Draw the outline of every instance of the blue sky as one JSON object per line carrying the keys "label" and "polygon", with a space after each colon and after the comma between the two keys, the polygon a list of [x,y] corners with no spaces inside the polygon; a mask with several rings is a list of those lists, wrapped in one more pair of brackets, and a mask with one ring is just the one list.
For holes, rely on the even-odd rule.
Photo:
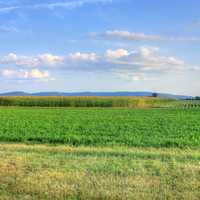
{"label": "blue sky", "polygon": [[166,1],[156,0],[45,0],[0,0],[0,81],[0,92],[21,90],[29,92],[44,91],[139,91],[154,91],[167,92],[179,94],[200,95],[200,56],[200,0],[185,1],[181,0],[170,0]]}

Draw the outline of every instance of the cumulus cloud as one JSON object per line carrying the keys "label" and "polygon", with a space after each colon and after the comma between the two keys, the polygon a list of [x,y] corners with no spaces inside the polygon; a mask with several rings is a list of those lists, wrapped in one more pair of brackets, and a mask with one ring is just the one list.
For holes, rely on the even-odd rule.
{"label": "cumulus cloud", "polygon": [[[84,56],[84,60],[81,55],[85,55],[82,53],[74,53],[74,59],[80,61],[78,65],[74,65],[67,60],[66,58],[65,62],[64,69],[87,71],[91,71],[94,72],[99,71],[116,74],[118,77],[123,78],[129,80],[136,80],[134,81],[143,80],[154,80],[156,77],[166,73],[178,73],[194,69],[194,66],[187,63],[183,60],[174,56],[170,56],[162,55],[161,50],[157,47],[147,47],[143,46],[136,49],[130,51],[126,49],[114,49],[116,50],[109,49],[103,54],[98,54],[100,55],[95,54],[95,59],[89,59],[90,55]],[[198,66],[195,66],[195,69],[198,69]]]}
{"label": "cumulus cloud", "polygon": [[14,64],[18,66],[25,66],[36,67],[38,64],[38,59],[27,56],[19,56],[14,53],[9,53],[9,54],[1,58],[0,59],[0,63],[3,64]]}
{"label": "cumulus cloud", "polygon": [[106,56],[107,58],[112,60],[113,59],[118,59],[122,57],[127,56],[129,55],[128,51],[124,49],[120,49],[114,50],[114,51],[109,49],[109,50],[106,51]]}
{"label": "cumulus cloud", "polygon": [[[157,47],[142,46],[134,50],[121,49],[107,49],[104,53],[98,54],[93,52],[89,53],[79,52],[70,53],[63,56],[59,55],[53,55],[49,53],[41,54],[37,56],[20,56],[14,53],[11,53],[6,56],[0,57],[0,65],[6,65],[13,66],[14,71],[10,70],[10,68],[2,71],[1,75],[5,77],[13,77],[13,76],[26,78],[41,79],[49,79],[49,72],[43,69],[54,71],[52,72],[71,71],[94,72],[112,73],[122,78],[123,77],[130,80],[151,80],[155,77],[167,73],[177,73],[185,71],[199,70],[200,68],[199,66],[194,66],[187,63],[183,60],[175,56],[167,55],[163,55],[161,50]],[[32,70],[26,70],[29,68]]]}
{"label": "cumulus cloud", "polygon": [[14,53],[9,53],[9,54],[1,58],[0,59],[0,64],[14,64],[17,66],[35,67],[42,66],[42,65],[47,66],[52,66],[57,65],[63,62],[63,57],[50,54],[47,53],[39,55],[34,57],[26,56],[21,56],[17,55]]}
{"label": "cumulus cloud", "polygon": [[94,53],[85,53],[75,52],[77,53],[72,53],[69,55],[69,59],[71,59],[73,61],[96,61],[97,59],[97,55]]}
{"label": "cumulus cloud", "polygon": [[171,56],[161,56],[158,48],[146,47],[140,47],[137,52],[135,52],[129,56],[129,62],[140,66],[142,71],[146,70],[150,70],[151,71],[156,70],[160,71],[173,70],[181,70],[186,68],[186,65],[184,61],[175,57]]}
{"label": "cumulus cloud", "polygon": [[159,48],[153,47],[141,47],[134,51],[130,51],[130,52],[124,49],[111,50],[107,51],[106,57],[108,58],[107,62],[116,66],[118,66],[117,68],[138,70],[143,71],[161,71],[159,72],[170,70],[182,70],[186,68],[186,65],[184,61],[180,59],[176,58],[172,56],[164,56],[160,55],[160,53]]}
{"label": "cumulus cloud", "polygon": [[48,71],[41,71],[37,69],[34,69],[28,72],[27,71],[27,76],[28,78],[31,77],[29,78],[40,79],[46,79],[50,77],[48,76],[50,76]]}
{"label": "cumulus cloud", "polygon": [[54,66],[63,62],[64,60],[65,59],[61,56],[58,56],[47,53],[43,54],[42,54],[37,57],[39,58],[35,58],[38,60],[38,65],[42,65],[40,64],[44,65],[49,66]]}
{"label": "cumulus cloud", "polygon": [[33,69],[28,71],[20,69],[19,70],[13,69],[4,69],[2,70],[1,71],[1,75],[6,78],[23,79],[38,79],[42,80],[43,79],[48,80],[50,77],[50,75],[48,71],[42,71],[37,69]]}

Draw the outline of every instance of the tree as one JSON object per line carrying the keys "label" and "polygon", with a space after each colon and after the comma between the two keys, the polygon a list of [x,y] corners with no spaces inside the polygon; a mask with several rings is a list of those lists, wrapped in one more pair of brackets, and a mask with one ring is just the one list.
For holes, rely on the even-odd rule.
{"label": "tree", "polygon": [[196,100],[200,100],[200,96],[196,96],[195,99]]}
{"label": "tree", "polygon": [[152,97],[158,98],[156,97],[158,97],[158,93],[152,93]]}

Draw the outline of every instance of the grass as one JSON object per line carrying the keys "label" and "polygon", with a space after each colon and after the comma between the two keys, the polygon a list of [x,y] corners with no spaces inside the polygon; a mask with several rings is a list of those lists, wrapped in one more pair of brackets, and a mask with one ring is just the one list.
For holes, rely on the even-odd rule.
{"label": "grass", "polygon": [[33,108],[11,107],[0,108],[0,141],[9,142],[36,143],[65,144],[79,146],[79,145],[92,146],[112,146],[147,147],[179,147],[183,148],[188,147],[200,147],[200,114],[198,109],[191,109],[189,110],[183,109],[113,109],[109,108],[105,109],[97,109],[81,108],[77,109],[55,108]]}
{"label": "grass", "polygon": [[91,200],[95,199],[116,200],[120,199],[133,200],[156,200],[154,199],[164,200],[168,199],[173,200],[196,200],[200,198],[200,150],[167,148],[163,149],[157,148],[133,148],[121,147],[107,148],[57,146],[37,145],[0,144],[0,199],[5,200],[48,200],[52,199],[57,200],[65,200],[70,199],[76,200],[84,199]]}

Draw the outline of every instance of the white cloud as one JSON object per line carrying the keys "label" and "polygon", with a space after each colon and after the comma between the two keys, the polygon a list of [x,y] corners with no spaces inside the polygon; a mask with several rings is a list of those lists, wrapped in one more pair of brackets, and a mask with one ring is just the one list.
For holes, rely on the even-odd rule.
{"label": "white cloud", "polygon": [[20,69],[19,70],[13,69],[5,69],[1,70],[1,75],[6,78],[23,79],[42,79],[40,80],[44,79],[46,80],[50,78],[50,75],[48,71],[42,71],[37,69],[33,69],[29,71],[24,70]]}
{"label": "white cloud", "polygon": [[50,76],[48,71],[41,71],[37,69],[35,69],[31,70],[31,71],[27,73],[27,77],[29,78],[30,76],[30,78],[41,79],[46,79],[50,77],[48,76]]}
{"label": "white cloud", "polygon": [[79,52],[75,53],[71,53],[69,56],[70,59],[74,61],[96,61],[97,59],[97,57],[95,53],[82,53]]}
{"label": "white cloud", "polygon": [[157,77],[162,75],[166,73],[175,73],[182,72],[186,70],[189,70],[190,66],[191,65],[188,65],[182,60],[172,56],[164,56],[160,55],[160,51],[159,48],[155,47],[141,47],[136,50],[131,52],[121,49],[112,52],[124,52],[124,54],[122,54],[118,57],[116,57],[112,56],[112,59],[109,59],[107,65],[108,63],[111,67],[112,65],[112,72],[118,76],[119,77],[127,80],[136,81],[140,81],[155,80],[156,78]]}
{"label": "white cloud", "polygon": [[[122,78],[123,77],[130,80],[152,80],[153,77],[160,76],[166,73],[179,73],[185,71],[190,71],[199,70],[200,66],[195,66],[188,64],[183,60],[171,55],[170,56],[162,55],[161,50],[157,47],[143,47],[143,46],[136,49],[131,50],[123,49],[119,49],[113,50],[109,49],[102,54],[98,54],[93,52],[89,53],[79,53],[81,52],[69,53],[67,56],[53,55],[49,53],[41,54],[37,56],[19,56],[13,53],[11,53],[6,56],[0,58],[0,65],[9,65],[13,66],[14,70],[13,72],[10,68],[2,72],[3,77],[11,77],[15,76],[21,78],[48,79],[50,75],[48,71],[42,71],[46,69],[58,72],[63,70],[68,71],[98,72],[111,73],[116,74]],[[27,67],[32,68],[31,70],[27,70]],[[19,67],[22,70],[18,70]]]}
{"label": "white cloud", "polygon": [[16,73],[16,71],[8,69],[5,69],[1,71],[1,75],[5,77],[11,77],[15,75]]}
{"label": "white cloud", "polygon": [[69,1],[56,2],[50,3],[38,4],[31,7],[34,8],[42,8],[53,9],[61,7],[61,8],[65,8],[70,9],[83,6],[83,5],[88,4],[103,3],[112,2],[112,0],[79,0],[73,1],[67,0]]}
{"label": "white cloud", "polygon": [[97,37],[103,38],[109,40],[116,40],[135,41],[152,41],[157,42],[155,41],[178,42],[196,42],[200,41],[200,38],[198,37],[181,37],[165,36],[149,34],[133,32],[131,32],[124,30],[109,30],[102,33],[90,33],[89,36],[93,38],[99,38]]}
{"label": "white cloud", "polygon": [[122,57],[127,56],[129,55],[128,51],[124,49],[119,49],[115,50],[114,51],[112,50],[107,50],[106,53],[106,57],[109,59],[118,59]]}
{"label": "white cloud", "polygon": [[159,48],[157,47],[140,47],[139,50],[139,54],[140,52],[141,56],[145,57],[149,57],[153,55],[154,54],[159,51]]}
{"label": "white cloud", "polygon": [[153,41],[157,41],[161,40],[161,37],[157,35],[149,35],[142,33],[135,33],[127,31],[114,30],[112,31],[106,31],[106,32],[102,34],[102,38],[103,37],[114,39],[118,39],[135,40],[142,40]]}
{"label": "white cloud", "polygon": [[48,66],[53,66],[61,63],[65,60],[64,59],[62,56],[58,56],[47,53],[45,54],[43,54],[39,55],[37,59],[38,59],[38,63]]}
{"label": "white cloud", "polygon": [[140,72],[132,72],[125,70],[119,70],[115,72],[116,76],[122,79],[124,79],[128,81],[141,81],[156,80],[156,76],[155,78],[153,74],[147,74]]}
{"label": "white cloud", "polygon": [[94,64],[93,60],[88,59],[88,56],[84,56],[85,59],[79,59],[82,58],[79,53],[72,54],[77,56],[73,56],[80,61],[77,66],[72,64],[74,63],[67,64],[68,60],[65,60],[66,63],[64,67],[65,69],[87,71],[100,71],[104,72],[113,73],[119,77],[124,78],[128,80],[154,80],[155,77],[163,75],[167,73],[179,73],[185,71],[192,70],[193,66],[185,62],[185,61],[174,56],[168,56],[162,55],[160,49],[157,47],[140,47],[137,49],[132,50],[134,51],[129,51],[126,49],[107,50],[104,55],[96,55],[98,58]]}
{"label": "white cloud", "polygon": [[[117,68],[122,69],[136,70],[143,71],[157,71],[162,72],[170,70],[174,71],[186,69],[186,65],[184,61],[180,59],[170,56],[161,56],[160,53],[159,48],[153,47],[140,47],[140,48],[134,51],[130,52],[124,49],[120,49],[113,51],[108,50],[106,56],[107,58],[109,54],[109,60],[107,60],[107,62],[114,65],[114,66],[118,66]],[[116,69],[116,67],[112,68]]]}
{"label": "white cloud", "polygon": [[38,60],[37,58],[33,58],[28,56],[19,56],[14,53],[9,53],[8,55],[1,58],[0,59],[0,63],[3,64],[14,64],[18,66],[25,66],[36,67],[38,64]]}
{"label": "white cloud", "polygon": [[200,71],[200,66],[192,66],[190,69],[193,71]]}
{"label": "white cloud", "polygon": [[158,48],[144,47],[140,47],[138,51],[137,52],[132,54],[132,59],[130,55],[130,61],[136,62],[137,65],[140,65],[142,70],[157,70],[161,71],[172,70],[180,70],[186,67],[186,65],[184,61],[180,59],[176,58],[172,56],[161,56]]}
{"label": "white cloud", "polygon": [[8,13],[17,10],[25,9],[28,10],[33,9],[31,10],[44,9],[53,10],[57,8],[71,9],[83,6],[87,4],[105,3],[110,3],[114,0],[79,0],[73,1],[75,0],[70,0],[60,1],[52,0],[51,2],[45,3],[31,3],[33,4],[22,2],[21,4],[19,0],[8,5],[5,4],[0,6],[0,13]]}
{"label": "white cloud", "polygon": [[19,6],[9,6],[7,7],[0,7],[0,13],[7,13],[11,12],[20,8]]}
{"label": "white cloud", "polygon": [[9,53],[8,55],[1,58],[0,59],[0,64],[13,64],[17,66],[24,67],[22,66],[29,67],[47,66],[52,66],[61,64],[62,63],[64,59],[63,57],[50,54],[46,53],[47,54],[42,54],[35,57],[25,56],[19,56],[14,53]]}
{"label": "white cloud", "polygon": [[13,53],[9,53],[9,54],[1,59],[2,64],[3,63],[16,62],[18,60],[17,55]]}

